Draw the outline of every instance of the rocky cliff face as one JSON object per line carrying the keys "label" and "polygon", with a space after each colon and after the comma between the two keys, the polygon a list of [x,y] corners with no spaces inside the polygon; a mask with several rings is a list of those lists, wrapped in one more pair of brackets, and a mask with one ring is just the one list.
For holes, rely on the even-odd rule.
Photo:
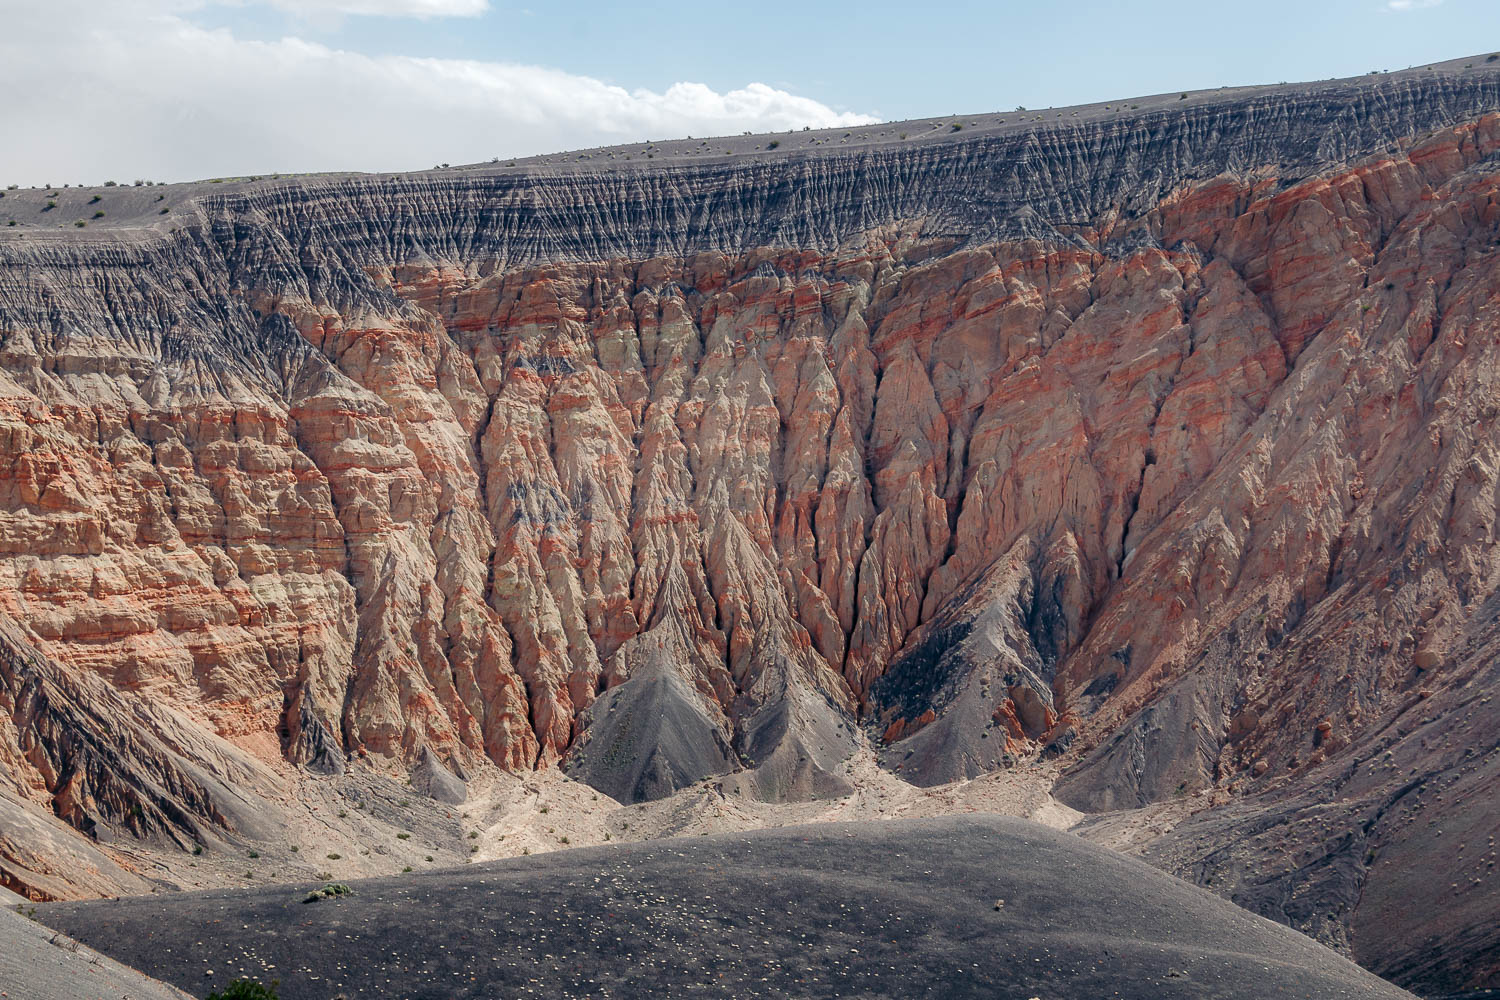
{"label": "rocky cliff face", "polygon": [[[1412,785],[1495,765],[1494,739],[1455,726],[1489,704],[1485,665],[1498,582],[1495,368],[1500,362],[1500,69],[1482,62],[1390,77],[981,122],[912,141],[867,136],[713,160],[669,144],[656,164],[608,159],[395,177],[262,182],[174,193],[169,214],[63,234],[25,225],[0,237],[0,652],[0,777],[75,826],[194,841],[199,823],[238,828],[229,789],[273,766],[331,775],[365,753],[416,767],[439,787],[467,769],[559,766],[620,800],[659,797],[708,776],[763,800],[837,795],[863,729],[898,774],[927,785],[1062,756],[1062,798],[1090,812],[1141,807],[1201,791],[1219,806],[1158,848],[1160,860],[1425,987],[1495,983],[1496,969],[1477,960],[1422,966],[1418,911],[1374,920],[1384,897],[1461,908],[1436,934],[1475,957],[1498,947],[1483,858],[1469,881],[1407,884],[1437,854],[1413,819],[1391,826]],[[1469,797],[1465,858],[1491,857],[1499,812]],[[1282,874],[1279,859],[1315,849],[1321,860]],[[1363,804],[1313,819],[1325,794]],[[1279,839],[1248,850],[1245,831],[1273,826]]]}

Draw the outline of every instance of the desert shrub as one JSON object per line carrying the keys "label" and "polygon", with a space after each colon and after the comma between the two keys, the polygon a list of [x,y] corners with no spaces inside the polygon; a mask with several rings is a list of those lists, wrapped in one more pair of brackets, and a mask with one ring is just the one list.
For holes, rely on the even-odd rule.
{"label": "desert shrub", "polygon": [[401,832],[396,835],[398,839],[402,840],[406,840],[410,839],[410,834],[406,832]]}
{"label": "desert shrub", "polygon": [[341,859],[341,854],[337,853],[330,853],[326,855],[327,859],[332,860],[337,860]]}
{"label": "desert shrub", "polygon": [[222,993],[216,991],[209,994],[206,1000],[280,1000],[276,989],[278,982],[273,980],[270,986],[264,985],[255,980],[242,978],[228,985]]}
{"label": "desert shrub", "polygon": [[113,187],[118,186],[116,182],[112,180],[105,182],[104,187]]}
{"label": "desert shrub", "polygon": [[352,894],[352,889],[347,885],[342,883],[328,882],[320,889],[311,891],[301,902],[306,903],[311,903],[330,898],[335,898]]}
{"label": "desert shrub", "polygon": [[254,859],[260,857],[259,851],[251,849],[248,853],[250,858]]}
{"label": "desert shrub", "polygon": [[159,212],[160,215],[166,215],[170,212],[168,208],[162,208]]}
{"label": "desert shrub", "polygon": [[57,207],[57,202],[54,200],[48,200],[45,205],[43,211],[46,211],[54,209]]}
{"label": "desert shrub", "polygon": [[100,209],[93,214],[93,218],[97,219],[105,217],[106,213]]}
{"label": "desert shrub", "polygon": [[82,228],[86,226],[86,222],[82,220],[78,220],[74,222],[75,227]]}
{"label": "desert shrub", "polygon": [[767,144],[767,149],[774,149],[778,148],[780,144],[778,140],[774,140]]}
{"label": "desert shrub", "polygon": [[950,126],[950,131],[955,132],[962,130],[963,126],[961,123],[952,123]]}
{"label": "desert shrub", "polygon": [[95,194],[91,198],[87,204],[94,204],[99,202],[102,200],[102,196]]}

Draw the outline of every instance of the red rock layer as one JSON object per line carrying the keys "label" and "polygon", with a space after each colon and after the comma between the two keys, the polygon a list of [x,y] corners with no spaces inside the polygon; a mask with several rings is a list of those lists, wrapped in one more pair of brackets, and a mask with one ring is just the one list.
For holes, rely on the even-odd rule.
{"label": "red rock layer", "polygon": [[[626,679],[645,648],[665,650],[723,728],[793,685],[848,711],[870,711],[872,686],[926,624],[1001,557],[1027,560],[1031,582],[1008,588],[1019,641],[1056,681],[1061,709],[1095,743],[1188,674],[1229,627],[1289,632],[1328,596],[1388,614],[1397,566],[1426,594],[1382,626],[1321,606],[1370,649],[1364,666],[1280,675],[1250,664],[1204,716],[1247,705],[1202,781],[1225,781],[1263,758],[1271,771],[1335,751],[1412,671],[1440,667],[1449,623],[1490,588],[1487,360],[1491,343],[1495,177],[1479,161],[1500,144],[1494,117],[1341,171],[1285,187],[1272,176],[1225,177],[1177,192],[1142,220],[1105,219],[1070,244],[1027,241],[965,247],[909,229],[879,230],[835,253],[787,250],[505,269],[484,260],[366,270],[405,303],[332,308],[307,294],[251,295],[259,315],[285,317],[311,353],[277,355],[275,377],[141,352],[84,331],[64,343],[27,329],[5,331],[0,352],[0,609],[33,629],[50,657],[183,707],[219,733],[266,754],[301,744],[305,728],[336,750],[483,756],[514,769],[557,761],[598,691]],[[985,712],[1018,749],[1060,727],[1004,683]],[[1293,750],[1291,736],[1326,722],[1318,750]],[[893,738],[921,728],[925,715],[882,719]]]}

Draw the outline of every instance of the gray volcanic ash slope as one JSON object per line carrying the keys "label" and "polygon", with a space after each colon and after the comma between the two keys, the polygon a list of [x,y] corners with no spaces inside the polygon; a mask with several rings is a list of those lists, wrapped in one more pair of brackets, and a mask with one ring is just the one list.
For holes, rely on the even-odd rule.
{"label": "gray volcanic ash slope", "polygon": [[639,996],[1029,998],[1116,996],[1129,1000],[1301,997],[1309,1000],[1411,998],[1319,945],[1127,858],[1033,824],[990,817],[806,827],[575,851],[431,874],[357,882],[349,895],[304,905],[298,886],[39,906],[37,918],[179,987],[202,994],[243,975],[278,981],[287,1000],[366,995],[453,999],[534,993],[557,997]]}
{"label": "gray volcanic ash slope", "polygon": [[1397,74],[817,133],[666,142],[411,175],[280,178],[160,187],[5,191],[0,233],[0,881],[40,896],[140,888],[136,850],[172,885],[194,846],[265,844],[316,803],[326,830],[335,796],[378,797],[391,824],[411,787],[444,802],[422,820],[454,837],[471,778],[557,768],[620,799],[660,799],[688,787],[758,804],[843,799],[871,742],[890,771],[923,788],[1016,767],[1047,778],[1102,839],[1133,818],[1169,837],[1124,839],[1152,859],[1425,990],[1499,986],[1489,716],[1500,502],[1500,61],[1483,56]]}

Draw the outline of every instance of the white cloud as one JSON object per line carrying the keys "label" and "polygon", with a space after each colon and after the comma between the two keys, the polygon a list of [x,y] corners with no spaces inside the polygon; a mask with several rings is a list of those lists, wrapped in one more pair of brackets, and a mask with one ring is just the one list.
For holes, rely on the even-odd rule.
{"label": "white cloud", "polygon": [[[269,42],[245,40],[224,29],[206,30],[188,18],[198,0],[53,0],[49,5],[21,4],[0,36],[0,85],[8,96],[0,110],[0,183],[91,183],[140,177],[167,180],[278,171],[420,169],[438,162],[458,163],[646,139],[863,124],[870,117],[838,112],[814,100],[755,82],[722,94],[697,83],[677,83],[660,92],[619,88],[585,76],[542,67],[482,61],[365,55],[291,37]],[[472,0],[312,0],[328,10],[458,9]]]}
{"label": "white cloud", "polygon": [[1387,9],[1400,12],[1439,6],[1444,0],[1388,0]]}

